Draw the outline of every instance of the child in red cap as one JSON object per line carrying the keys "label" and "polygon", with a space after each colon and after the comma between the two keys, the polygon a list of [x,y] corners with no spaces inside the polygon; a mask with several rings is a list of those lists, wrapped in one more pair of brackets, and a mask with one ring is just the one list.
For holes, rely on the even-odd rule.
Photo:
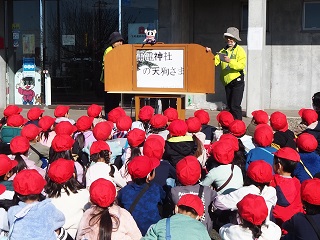
{"label": "child in red cap", "polygon": [[84,214],[79,225],[76,239],[125,239],[140,240],[142,236],[140,230],[139,230],[135,221],[129,212],[125,209],[120,207],[115,203],[116,193],[116,189],[114,185],[111,181],[101,178],[99,178],[92,183],[90,187],[90,197],[92,205]]}
{"label": "child in red cap", "polygon": [[42,114],[46,111],[37,107],[34,107],[30,109],[29,110],[27,113],[27,118],[30,120],[24,125],[33,124],[39,127],[39,123],[38,125],[40,118],[41,120]]}
{"label": "child in red cap", "polygon": [[304,240],[319,239],[319,235],[316,229],[320,229],[320,179],[314,178],[315,179],[310,179],[303,182],[301,186],[301,197],[305,212],[306,213],[298,213],[294,215],[291,219],[283,224],[283,228],[289,233],[281,239],[288,240],[294,240],[299,239]]}
{"label": "child in red cap", "polygon": [[39,167],[45,168],[48,164],[49,151],[49,147],[45,146],[38,142],[39,140],[39,136],[41,129],[39,128],[35,125],[31,123],[22,128],[21,135],[22,136],[26,137],[29,141],[30,145],[30,147],[28,155],[28,159],[29,159],[35,162],[35,164]]}
{"label": "child in red cap", "polygon": [[234,157],[234,149],[231,140],[219,140],[221,141],[214,142],[211,146],[211,153],[212,157],[209,161],[213,162],[216,167],[211,168],[205,178],[201,183],[201,185],[206,186],[213,186],[218,194],[225,194],[233,191],[243,186],[243,177],[241,169],[233,163]]}
{"label": "child in red cap", "polygon": [[251,113],[252,114],[252,118],[251,121],[247,127],[246,131],[246,135],[248,135],[252,137],[254,136],[254,133],[257,125],[258,126],[260,124],[268,124],[269,120],[269,118],[268,113],[263,110],[256,110]]}
{"label": "child in red cap", "polygon": [[27,121],[27,120],[23,118],[23,116],[19,114],[15,114],[8,117],[7,120],[6,125],[1,128],[0,136],[1,140],[1,142],[8,144],[13,138],[20,135],[21,131],[22,128]]}
{"label": "child in red cap", "polygon": [[[12,139],[10,143],[10,147],[12,154],[7,156],[13,160],[14,158],[18,163],[17,167],[14,169],[14,173],[17,173],[24,169],[34,169],[40,173],[44,178],[45,174],[45,170],[37,166],[34,161],[33,161],[28,158],[28,154],[30,146],[29,140],[25,137],[21,136],[17,136]],[[13,180],[15,176],[15,174],[11,176],[9,180]]]}
{"label": "child in red cap", "polygon": [[167,140],[169,133],[169,132],[167,129],[168,118],[166,116],[159,114],[154,114],[150,120],[150,130],[148,134],[148,136],[151,134],[156,134],[161,136],[165,139],[163,140]]}
{"label": "child in red cap", "polygon": [[155,173],[154,169],[160,164],[159,160],[153,158],[149,158],[145,156],[137,156],[132,159],[128,164],[128,171],[132,178],[133,182],[128,184],[119,191],[118,198],[119,204],[129,211],[132,215],[136,222],[143,236],[145,234],[150,226],[151,225],[157,222],[161,219],[158,208],[158,204],[162,202],[165,197],[165,193],[161,186],[155,183],[151,182],[154,177]]}
{"label": "child in red cap", "polygon": [[20,200],[19,204],[11,207],[8,211],[8,218],[10,226],[14,225],[10,239],[28,239],[41,240],[45,239],[52,240],[56,240],[61,227],[65,224],[65,219],[64,214],[60,211],[52,204],[50,199],[46,199],[41,193],[46,183],[42,176],[35,170],[31,169],[25,169],[18,173],[13,181],[14,189]]}
{"label": "child in red cap", "polygon": [[271,127],[269,125],[265,124],[260,124],[256,126],[253,138],[254,143],[256,147],[250,150],[246,156],[246,169],[247,169],[249,165],[253,162],[257,160],[262,159],[268,163],[272,166],[273,166],[274,153],[278,150],[273,147],[271,147],[271,145],[273,141],[273,131]]}
{"label": "child in red cap", "polygon": [[316,112],[316,111],[309,109],[301,109],[299,112],[303,121],[307,126],[307,128],[301,133],[308,133],[313,135],[316,139],[318,143],[316,150],[316,152],[319,156],[320,154],[320,124],[317,117],[318,115]]}
{"label": "child in red cap", "polygon": [[236,239],[247,240],[257,239],[266,240],[279,240],[281,237],[281,230],[277,225],[270,221],[266,222],[266,219],[268,215],[268,209],[264,198],[258,195],[248,194],[242,200],[237,203],[237,207],[240,218],[241,223],[239,225],[227,224],[221,227],[219,233],[222,238],[228,240]]}
{"label": "child in red cap", "polygon": [[90,160],[91,164],[89,168],[87,169],[86,174],[86,186],[89,190],[91,183],[99,178],[104,178],[113,182],[118,188],[122,188],[126,185],[126,181],[121,175],[118,169],[114,165],[110,163],[110,157],[111,153],[109,145],[105,141],[99,140],[91,144],[90,151]]}
{"label": "child in red cap", "polygon": [[270,125],[274,131],[274,139],[272,145],[274,148],[279,149],[283,147],[290,147],[294,149],[296,149],[296,145],[295,140],[294,142],[295,137],[294,133],[289,129],[288,128],[288,124],[286,115],[281,112],[277,111],[270,115]]}
{"label": "child in red cap", "polygon": [[297,146],[299,151],[300,159],[301,157],[300,162],[298,162],[295,169],[293,173],[293,176],[297,177],[300,181],[300,183],[315,176],[315,174],[320,173],[320,157],[316,152],[317,146],[318,148],[318,143],[314,136],[308,133],[301,133],[296,140]]}
{"label": "child in red cap", "polygon": [[55,123],[59,123],[63,121],[67,121],[71,123],[73,126],[75,123],[75,121],[74,120],[69,118],[69,112],[70,108],[69,106],[59,105],[55,108],[54,113],[55,118],[56,116]]}
{"label": "child in red cap", "polygon": [[273,216],[277,224],[281,227],[283,223],[291,218],[295,214],[303,211],[302,206],[300,195],[300,188],[301,184],[297,178],[291,176],[297,164],[300,160],[300,156],[296,151],[289,147],[284,147],[275,152],[274,163],[273,167],[275,174],[269,185],[276,188],[278,198],[277,203],[273,211]]}
{"label": "child in red cap", "polygon": [[[277,197],[275,188],[269,186],[270,182],[273,178],[272,169],[271,165],[263,160],[256,160],[250,164],[247,170],[245,182],[245,186],[238,189],[228,194],[223,195],[219,195],[215,198],[214,202],[214,206],[218,209],[214,213],[217,219],[215,222],[220,228],[221,224],[225,224],[230,220],[225,218],[224,216],[229,214],[229,212],[224,210],[229,210],[233,211],[237,210],[237,204],[242,198],[248,194],[252,194],[259,195],[263,197],[267,205],[268,209],[268,214],[267,221],[269,221],[271,212],[277,201]],[[219,212],[220,209],[223,212]]]}
{"label": "child in red cap", "polygon": [[54,125],[55,119],[50,116],[43,116],[39,121],[39,126],[41,129],[39,142],[44,145],[50,148],[51,146],[52,141],[56,134],[56,132],[52,129],[54,129]]}
{"label": "child in red cap", "polygon": [[74,161],[60,158],[52,163],[48,169],[46,179],[47,179],[47,183],[45,187],[45,191],[48,197],[57,209],[64,213],[65,217],[65,223],[63,226],[70,236],[74,239],[76,235],[77,227],[83,214],[84,206],[88,203],[89,199],[89,194],[88,190],[83,188],[83,186],[75,179]]}
{"label": "child in red cap", "polygon": [[198,221],[202,216],[204,211],[203,204],[201,200],[197,195],[191,194],[184,194],[177,203],[175,207],[175,213],[172,217],[163,219],[159,221],[155,224],[151,226],[146,234],[141,240],[147,240],[168,239],[168,235],[172,239],[194,239],[209,240],[211,239],[204,225]]}
{"label": "child in red cap", "polygon": [[183,158],[190,155],[194,155],[197,149],[197,146],[195,141],[192,136],[188,135],[187,136],[188,126],[185,121],[178,119],[173,121],[172,121],[168,128],[169,132],[170,132],[170,136],[166,141],[165,147],[165,151],[163,157],[163,158],[167,160],[175,167],[178,162]]}
{"label": "child in red cap", "polygon": [[89,117],[93,117],[94,118],[93,122],[93,126],[95,126],[97,123],[102,122],[107,120],[102,116],[102,107],[99,105],[95,104],[91,104],[87,109],[87,114]]}
{"label": "child in red cap", "polygon": [[176,166],[177,173],[177,177],[179,182],[179,186],[173,187],[171,190],[171,194],[172,200],[174,205],[176,205],[181,197],[182,196],[189,193],[191,194],[198,195],[202,201],[204,206],[204,213],[199,220],[204,224],[208,231],[209,231],[213,228],[211,216],[210,218],[211,209],[210,207],[214,199],[218,194],[208,186],[203,186],[199,184],[199,180],[201,176],[201,167],[199,162],[196,157],[192,156],[187,156],[178,162]]}
{"label": "child in red cap", "polygon": [[204,133],[206,137],[205,140],[205,144],[210,144],[214,139],[214,133],[216,130],[216,128],[210,125],[209,126],[210,118],[209,113],[206,111],[202,109],[201,109],[194,112],[194,117],[196,117],[200,120],[201,124],[201,132],[203,132]]}

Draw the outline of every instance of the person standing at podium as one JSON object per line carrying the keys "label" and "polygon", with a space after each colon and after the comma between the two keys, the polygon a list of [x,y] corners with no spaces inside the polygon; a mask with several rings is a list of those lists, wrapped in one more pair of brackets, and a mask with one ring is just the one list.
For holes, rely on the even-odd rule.
{"label": "person standing at podium", "polygon": [[[103,56],[102,67],[102,71],[100,79],[101,82],[104,83],[104,59],[106,54],[107,54],[115,48],[122,45],[124,41],[123,37],[122,36],[119,32],[114,32],[109,36],[108,45],[108,46],[104,52]],[[107,120],[108,113],[113,109],[119,106],[119,102],[121,101],[121,94],[118,94],[105,92],[104,105],[105,117]]]}
{"label": "person standing at podium", "polygon": [[[245,85],[244,78],[246,63],[246,55],[245,50],[237,43],[241,40],[239,36],[239,30],[234,27],[229,27],[223,36],[227,44],[225,47],[215,54],[215,64],[217,67],[220,63],[221,69],[221,73],[220,78],[222,82],[225,87],[227,103],[228,108],[230,112],[234,117],[236,119],[242,120],[242,113],[241,104]],[[211,48],[206,47],[206,52],[211,52]]]}

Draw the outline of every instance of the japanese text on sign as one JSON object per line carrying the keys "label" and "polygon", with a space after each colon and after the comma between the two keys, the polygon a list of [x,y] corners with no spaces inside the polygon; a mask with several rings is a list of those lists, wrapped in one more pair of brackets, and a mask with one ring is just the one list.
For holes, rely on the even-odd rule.
{"label": "japanese text on sign", "polygon": [[148,88],[184,88],[184,50],[159,50],[155,49],[153,50],[137,50],[136,56],[137,60],[137,87]]}

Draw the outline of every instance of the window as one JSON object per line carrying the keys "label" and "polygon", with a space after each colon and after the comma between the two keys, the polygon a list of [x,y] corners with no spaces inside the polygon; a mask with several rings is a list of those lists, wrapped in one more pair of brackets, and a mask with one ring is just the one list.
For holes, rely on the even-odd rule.
{"label": "window", "polygon": [[304,2],[303,15],[303,30],[320,30],[320,14],[319,16],[320,8],[320,1],[316,2]]}

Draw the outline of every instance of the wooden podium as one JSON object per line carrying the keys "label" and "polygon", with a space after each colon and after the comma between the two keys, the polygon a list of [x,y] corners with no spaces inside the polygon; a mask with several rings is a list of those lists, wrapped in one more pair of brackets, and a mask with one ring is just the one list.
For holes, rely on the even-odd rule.
{"label": "wooden podium", "polygon": [[105,56],[104,61],[105,91],[112,93],[126,93],[135,94],[135,105],[136,119],[140,108],[140,98],[177,98],[177,108],[180,120],[185,118],[185,94],[208,93],[215,93],[215,75],[214,54],[206,52],[205,47],[195,44],[158,44],[152,45],[148,44],[144,45],[140,44],[125,44],[114,49]]}

